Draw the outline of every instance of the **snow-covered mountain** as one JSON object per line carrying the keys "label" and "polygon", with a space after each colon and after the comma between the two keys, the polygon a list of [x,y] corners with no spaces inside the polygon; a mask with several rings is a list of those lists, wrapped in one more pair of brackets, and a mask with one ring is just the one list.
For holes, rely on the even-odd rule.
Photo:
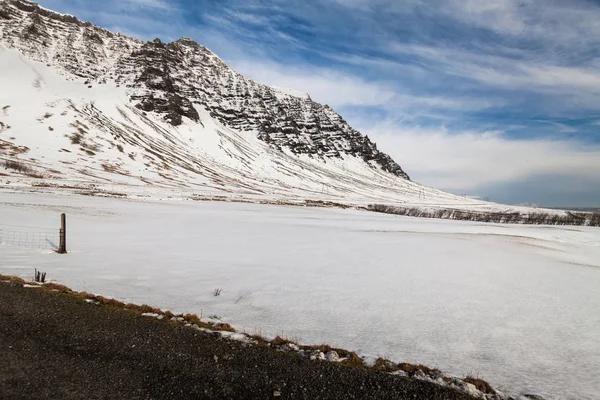
{"label": "snow-covered mountain", "polygon": [[27,0],[0,0],[0,162],[12,168],[0,169],[2,184],[33,184],[38,186],[109,187],[114,192],[159,192],[171,187],[195,196],[218,196],[291,200],[327,200],[356,204],[379,202],[401,204],[498,209],[496,205],[453,195],[413,183],[399,165],[328,106],[312,101],[308,94],[265,86],[244,77],[203,46],[186,37],[168,44],[157,40],[146,42],[106,30],[72,16],[49,11]]}

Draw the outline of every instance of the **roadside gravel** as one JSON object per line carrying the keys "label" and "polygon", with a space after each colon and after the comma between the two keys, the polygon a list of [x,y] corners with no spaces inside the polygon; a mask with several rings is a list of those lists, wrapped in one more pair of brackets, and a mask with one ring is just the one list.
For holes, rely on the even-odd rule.
{"label": "roadside gravel", "polygon": [[0,399],[320,399],[422,399],[469,400],[468,395],[427,382],[395,376],[380,372],[352,368],[329,362],[312,361],[290,354],[225,339],[168,322],[140,316],[125,310],[90,304],[72,296],[0,282]]}

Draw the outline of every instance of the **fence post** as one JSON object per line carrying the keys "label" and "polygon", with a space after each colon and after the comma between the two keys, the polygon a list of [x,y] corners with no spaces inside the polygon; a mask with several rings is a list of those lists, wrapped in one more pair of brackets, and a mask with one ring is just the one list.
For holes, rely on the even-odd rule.
{"label": "fence post", "polygon": [[61,217],[60,242],[58,252],[60,254],[65,254],[67,253],[66,246],[66,214],[62,212]]}

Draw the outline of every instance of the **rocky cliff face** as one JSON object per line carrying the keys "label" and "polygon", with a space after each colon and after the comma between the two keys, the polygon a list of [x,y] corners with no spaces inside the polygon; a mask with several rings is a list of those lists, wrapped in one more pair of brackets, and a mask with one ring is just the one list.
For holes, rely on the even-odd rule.
{"label": "rocky cliff face", "polygon": [[127,87],[130,98],[135,107],[148,113],[156,113],[175,127],[185,123],[202,123],[196,107],[200,106],[209,110],[211,116],[230,128],[256,135],[271,147],[326,160],[347,155],[358,157],[374,167],[406,179],[410,178],[391,157],[377,149],[376,144],[348,125],[344,119],[328,106],[314,102],[308,95],[292,95],[253,81],[236,72],[209,50],[186,37],[168,44],[157,39],[147,42],[113,33],[71,16],[54,13],[26,0],[0,0],[0,40],[5,46],[17,49],[30,58],[55,66],[69,79],[84,78],[91,85],[111,83]]}

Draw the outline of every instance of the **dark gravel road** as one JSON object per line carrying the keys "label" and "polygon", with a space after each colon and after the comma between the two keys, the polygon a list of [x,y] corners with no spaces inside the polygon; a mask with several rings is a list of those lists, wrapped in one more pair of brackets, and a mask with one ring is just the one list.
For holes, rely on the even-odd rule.
{"label": "dark gravel road", "polygon": [[128,311],[90,304],[68,295],[0,283],[0,399],[315,399],[472,399],[467,395],[426,382],[393,376],[385,373],[355,369],[332,363],[306,360],[293,355],[231,341],[159,320],[138,316]]}

